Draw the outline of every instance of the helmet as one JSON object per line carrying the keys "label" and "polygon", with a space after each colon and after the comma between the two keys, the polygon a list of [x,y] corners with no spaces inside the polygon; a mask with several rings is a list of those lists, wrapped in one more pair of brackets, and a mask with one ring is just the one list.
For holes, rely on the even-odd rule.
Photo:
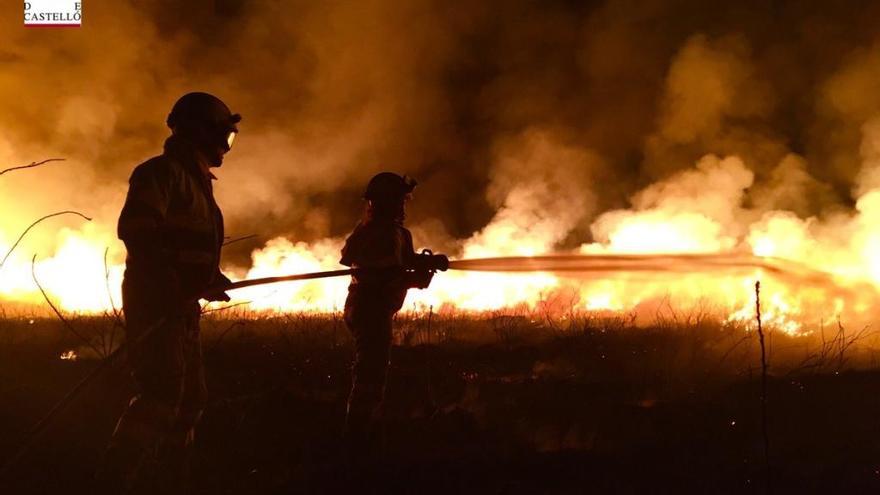
{"label": "helmet", "polygon": [[376,175],[369,181],[364,195],[364,199],[371,201],[386,199],[387,200],[395,200],[402,199],[412,192],[418,183],[414,179],[391,172],[383,172]]}
{"label": "helmet", "polygon": [[201,92],[192,92],[184,95],[176,102],[167,118],[166,122],[169,128],[176,133],[183,133],[192,132],[197,128],[204,130],[227,148],[231,148],[235,135],[238,131],[236,124],[241,121],[241,115],[233,114],[225,103],[215,96]]}

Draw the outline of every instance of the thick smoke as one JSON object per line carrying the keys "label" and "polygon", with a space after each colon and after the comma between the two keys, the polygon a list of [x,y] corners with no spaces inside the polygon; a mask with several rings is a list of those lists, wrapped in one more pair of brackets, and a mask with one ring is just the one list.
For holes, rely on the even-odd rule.
{"label": "thick smoke", "polygon": [[[10,242],[32,219],[54,210],[74,208],[96,217],[88,228],[72,220],[57,220],[75,231],[84,228],[110,245],[113,261],[122,260],[113,229],[132,167],[161,150],[165,115],[176,98],[188,90],[214,91],[245,117],[240,138],[219,174],[217,189],[231,235],[259,234],[260,241],[236,243],[226,254],[231,265],[248,266],[251,251],[276,236],[306,242],[343,236],[360,216],[362,186],[373,173],[387,168],[416,176],[421,184],[409,215],[418,243],[470,254],[497,254],[486,239],[500,235],[514,245],[501,255],[563,250],[610,240],[615,222],[662,211],[685,216],[715,232],[719,250],[747,244],[748,226],[760,221],[774,229],[772,218],[787,218],[804,228],[852,226],[857,212],[874,208],[864,195],[880,185],[880,42],[875,33],[880,6],[856,2],[808,6],[801,2],[736,2],[709,6],[700,1],[512,2],[295,2],[226,0],[181,2],[157,1],[86,2],[83,28],[66,30],[23,29],[19,17],[8,14],[0,31],[0,125],[0,163],[11,166],[55,155],[69,161],[0,178],[3,216],[0,240]],[[46,227],[35,234],[21,255],[50,255],[65,234]]]}
{"label": "thick smoke", "polygon": [[591,186],[596,177],[595,171],[604,168],[600,158],[590,151],[556,141],[550,133],[537,130],[528,130],[521,135],[498,145],[494,154],[487,197],[491,205],[498,210],[489,225],[474,235],[465,243],[463,253],[464,257],[486,257],[504,255],[532,255],[551,252],[585,219],[591,219],[595,211],[595,195]]}
{"label": "thick smoke", "polygon": [[[694,170],[686,170],[642,190],[632,198],[633,209],[609,211],[600,216],[592,226],[596,240],[618,252],[654,253],[659,252],[711,252],[728,251],[736,247],[737,239],[746,228],[739,224],[745,213],[741,206],[744,192],[753,183],[754,175],[736,156],[723,159],[709,155],[699,161]],[[590,252],[590,246],[584,246],[583,250]]]}

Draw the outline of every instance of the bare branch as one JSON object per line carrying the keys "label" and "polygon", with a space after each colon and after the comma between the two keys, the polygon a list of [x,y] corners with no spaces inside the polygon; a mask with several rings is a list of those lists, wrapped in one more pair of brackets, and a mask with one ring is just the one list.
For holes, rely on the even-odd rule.
{"label": "bare branch", "polygon": [[105,347],[108,349],[107,353],[112,352],[116,334],[116,329],[119,328],[124,329],[125,325],[120,312],[117,308],[113,298],[110,283],[110,272],[107,258],[109,250],[109,246],[105,248],[104,257],[105,283],[108,297],[114,318],[110,331],[109,340],[109,344]]}
{"label": "bare branch", "polygon": [[88,217],[83,214],[76,211],[69,210],[67,211],[63,211],[47,215],[37,220],[25,229],[6,254],[0,263],[0,268],[2,268],[5,263],[18,245],[30,230],[38,224],[43,221],[50,218],[67,214],[73,214],[81,217],[88,221],[92,221],[92,218]]}
{"label": "bare branch", "polygon": [[245,326],[246,322],[245,320],[237,320],[223,330],[217,338],[210,344],[206,347],[206,352],[210,352],[217,347],[230,331],[239,326]]}
{"label": "bare branch", "polygon": [[35,270],[35,265],[36,255],[34,255],[32,259],[32,277],[35,283],[42,294],[45,300],[57,316],[70,332],[78,338],[86,345],[96,352],[96,356],[105,357],[105,354],[100,350],[89,340],[79,333],[72,325],[62,314],[52,302],[38,280]]}
{"label": "bare branch", "polygon": [[229,240],[224,241],[222,245],[226,246],[239,242],[259,237],[258,234],[251,234],[249,235],[237,238],[229,238]]}
{"label": "bare branch", "polygon": [[33,162],[27,165],[8,168],[0,171],[0,176],[9,172],[37,167],[48,163],[53,162],[65,161],[67,159],[61,158],[52,158],[37,162]]}
{"label": "bare branch", "polygon": [[114,301],[111,289],[110,280],[110,272],[107,259],[109,250],[106,246],[103,259],[105,272],[105,282],[108,299],[109,300],[116,324],[121,327],[125,327],[123,321]]}
{"label": "bare branch", "polygon": [[215,308],[207,309],[202,309],[200,314],[204,314],[228,310],[232,308],[249,304],[254,301],[243,301],[219,307]]}
{"label": "bare branch", "polygon": [[772,493],[771,486],[770,443],[768,428],[767,397],[768,362],[766,357],[765,336],[763,331],[760,298],[760,280],[755,282],[755,297],[757,330],[759,339],[761,354],[761,394],[760,398],[762,433],[767,492]]}

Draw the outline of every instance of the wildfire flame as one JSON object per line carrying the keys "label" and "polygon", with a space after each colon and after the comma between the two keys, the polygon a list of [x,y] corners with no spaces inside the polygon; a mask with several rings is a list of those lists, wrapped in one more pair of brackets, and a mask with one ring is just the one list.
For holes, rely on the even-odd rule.
{"label": "wildfire flame", "polygon": [[[803,284],[780,278],[759,268],[745,270],[675,270],[647,273],[609,272],[599,277],[573,277],[553,272],[513,273],[449,272],[438,274],[429,290],[409,292],[408,306],[442,310],[448,306],[477,312],[521,305],[532,307],[555,299],[562,310],[611,311],[641,311],[653,314],[664,306],[682,310],[707,305],[723,313],[729,322],[749,322],[754,316],[754,280],[763,280],[763,321],[793,335],[805,331],[805,323],[817,323],[846,314],[854,318],[873,309],[880,277],[880,235],[872,229],[880,219],[880,190],[866,192],[858,201],[855,214],[845,220],[843,230],[830,237],[817,219],[803,219],[784,211],[766,212],[736,233],[720,219],[683,200],[691,193],[681,190],[680,184],[693,179],[685,176],[644,192],[633,209],[607,212],[593,223],[595,241],[581,245],[576,254],[612,254],[727,253],[791,259],[811,269],[829,273],[834,283]],[[98,225],[88,224],[77,230],[67,227],[60,230],[54,254],[36,260],[32,270],[48,294],[64,310],[89,313],[107,311],[120,304],[123,248],[110,232]],[[336,269],[344,238],[329,238],[310,244],[277,237],[252,253],[252,267],[235,272],[241,279]],[[345,298],[348,279],[338,278],[248,288],[233,293],[234,302],[246,302],[251,309],[263,311],[331,311],[340,309]],[[558,235],[548,230],[549,223],[530,231],[517,227],[516,210],[507,209],[483,230],[462,243],[460,257],[531,256],[553,252]],[[24,253],[14,253],[0,271],[0,297],[10,302],[41,303],[42,298],[33,281],[31,262]],[[702,172],[744,174],[742,163],[713,159]],[[0,233],[0,253],[9,249],[12,234],[5,227]],[[109,263],[105,266],[105,250],[109,247]]]}
{"label": "wildfire flame", "polygon": [[69,350],[64,352],[59,356],[61,360],[75,361],[79,358],[78,357],[77,353],[73,350]]}

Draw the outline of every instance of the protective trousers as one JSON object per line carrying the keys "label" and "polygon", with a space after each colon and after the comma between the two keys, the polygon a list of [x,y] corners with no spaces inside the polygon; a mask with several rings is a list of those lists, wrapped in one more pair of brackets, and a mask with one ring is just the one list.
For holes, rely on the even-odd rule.
{"label": "protective trousers", "polygon": [[[163,493],[185,493],[187,489],[188,465],[194,438],[194,430],[200,419],[207,397],[199,331],[200,308],[196,302],[170,311],[152,297],[148,297],[138,286],[127,280],[123,284],[123,304],[126,320],[126,338],[130,345],[138,340],[143,333],[154,327],[153,332],[138,344],[128,349],[128,359],[138,391],[119,420],[110,443],[99,477],[99,482],[108,493],[129,493],[135,488],[148,483],[155,485],[150,491],[159,490]],[[141,480],[145,465],[151,460],[156,462],[156,478],[152,480]]]}
{"label": "protective trousers", "polygon": [[363,455],[373,442],[378,422],[381,418],[392,336],[392,323],[394,311],[388,309],[388,304],[365,297],[350,297],[346,301],[344,317],[345,322],[354,339],[355,353],[352,371],[352,385],[348,401],[344,436],[350,453],[355,457]]}

